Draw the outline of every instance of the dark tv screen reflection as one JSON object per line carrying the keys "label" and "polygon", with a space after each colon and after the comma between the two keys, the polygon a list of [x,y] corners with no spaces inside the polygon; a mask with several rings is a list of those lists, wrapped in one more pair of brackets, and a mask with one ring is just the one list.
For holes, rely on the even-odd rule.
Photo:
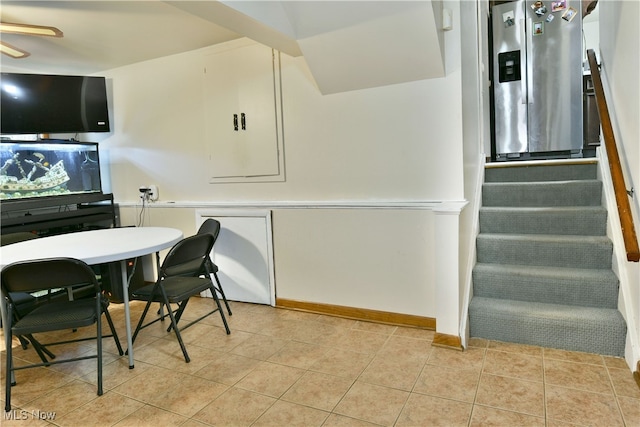
{"label": "dark tv screen reflection", "polygon": [[80,133],[85,132],[110,132],[106,87],[105,77],[6,73],[2,72],[0,84],[1,101],[0,134]]}

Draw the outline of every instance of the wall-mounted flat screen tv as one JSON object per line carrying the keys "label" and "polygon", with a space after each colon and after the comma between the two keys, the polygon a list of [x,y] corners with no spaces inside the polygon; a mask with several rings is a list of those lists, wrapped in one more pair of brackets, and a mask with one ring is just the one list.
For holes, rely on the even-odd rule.
{"label": "wall-mounted flat screen tv", "polygon": [[110,132],[105,77],[6,73],[2,72],[0,86],[1,99],[0,134],[30,134],[104,132]]}

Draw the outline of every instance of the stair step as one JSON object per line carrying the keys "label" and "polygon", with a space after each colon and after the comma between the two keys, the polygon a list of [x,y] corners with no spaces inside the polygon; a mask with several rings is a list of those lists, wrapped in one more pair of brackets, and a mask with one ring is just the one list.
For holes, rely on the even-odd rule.
{"label": "stair step", "polygon": [[532,207],[528,208],[514,207],[484,207],[480,208],[479,224],[481,233],[502,233],[573,235],[606,235],[607,210],[601,206],[585,206],[581,207]]}
{"label": "stair step", "polygon": [[498,167],[487,167],[485,171],[485,182],[548,181],[587,180],[597,179],[597,163],[570,164],[562,164],[530,165],[526,166],[516,165],[501,165]]}
{"label": "stair step", "polygon": [[479,218],[480,234],[476,238],[477,262],[473,271],[473,296],[468,310],[470,335],[474,337],[622,357],[625,351],[626,337],[626,322],[617,308],[619,281],[612,267],[613,244],[606,235],[607,213],[602,204],[602,184],[598,179],[597,162],[541,163],[515,164],[487,165]]}
{"label": "stair step", "polygon": [[611,269],[582,269],[551,267],[540,268],[528,266],[493,264],[476,264],[473,271],[474,297],[481,297],[555,304],[562,301],[562,304],[616,309],[618,302],[618,290],[619,282],[617,277]]}
{"label": "stair step", "polygon": [[573,235],[567,236],[520,234],[490,234],[480,233],[476,239],[478,263],[520,265],[543,266],[574,268],[599,269],[610,269],[611,265],[613,248],[612,243],[606,236],[579,236]]}
{"label": "stair step", "polygon": [[619,311],[615,309],[570,306],[478,297],[474,297],[469,306],[470,337],[480,338],[577,351],[623,357],[626,333],[626,324]]}
{"label": "stair step", "polygon": [[578,181],[530,182],[499,182],[483,184],[482,205],[487,206],[518,207],[547,207],[570,206],[602,206],[602,183],[597,180],[583,180]]}

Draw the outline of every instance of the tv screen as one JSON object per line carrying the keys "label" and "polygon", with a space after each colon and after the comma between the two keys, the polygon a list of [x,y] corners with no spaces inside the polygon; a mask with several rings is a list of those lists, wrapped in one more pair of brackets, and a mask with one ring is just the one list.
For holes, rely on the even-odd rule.
{"label": "tv screen", "polygon": [[6,73],[2,72],[1,77],[1,100],[0,133],[7,134],[77,133],[84,132],[110,132],[106,91],[106,82],[105,77]]}

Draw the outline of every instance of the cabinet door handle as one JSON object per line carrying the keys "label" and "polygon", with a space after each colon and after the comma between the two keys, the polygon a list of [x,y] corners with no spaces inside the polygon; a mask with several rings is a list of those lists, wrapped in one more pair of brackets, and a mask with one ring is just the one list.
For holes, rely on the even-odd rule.
{"label": "cabinet door handle", "polygon": [[241,126],[242,130],[246,130],[246,118],[245,113],[241,113]]}
{"label": "cabinet door handle", "polygon": [[234,131],[238,131],[238,116],[237,114],[233,114],[233,117]]}

